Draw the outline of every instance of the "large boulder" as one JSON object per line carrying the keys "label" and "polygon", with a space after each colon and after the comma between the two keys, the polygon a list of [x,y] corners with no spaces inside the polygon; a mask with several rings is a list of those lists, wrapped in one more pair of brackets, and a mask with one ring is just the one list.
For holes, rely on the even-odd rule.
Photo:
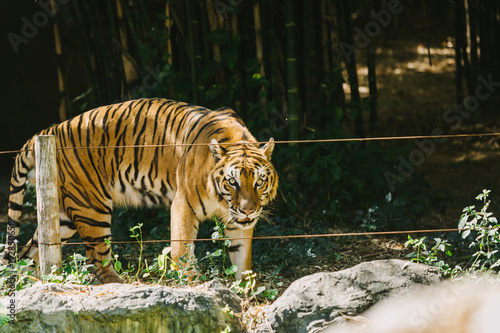
{"label": "large boulder", "polygon": [[500,306],[500,282],[496,276],[494,280],[474,277],[466,277],[462,280],[445,282],[437,285],[421,287],[402,297],[395,296],[379,302],[355,320],[334,322],[320,333],[434,333],[438,332],[483,333],[495,333],[499,332],[497,317]]}
{"label": "large boulder", "polygon": [[295,333],[306,333],[319,332],[336,319],[353,317],[358,315],[380,300],[395,295],[404,295],[417,286],[428,285],[439,282],[441,277],[437,269],[432,267],[401,260],[382,260],[363,263],[351,268],[337,272],[317,273],[300,279],[292,283],[282,296],[271,305],[266,308],[267,320],[259,326],[258,332]]}
{"label": "large boulder", "polygon": [[18,322],[14,325],[9,324],[1,328],[0,332],[101,332],[185,332],[192,333],[221,332],[229,326],[232,332],[242,331],[239,321],[230,312],[241,312],[240,299],[231,291],[215,281],[192,289],[185,289],[145,285],[110,284],[94,286],[63,285],[51,283],[39,284],[16,293],[15,297],[2,297],[0,302],[8,307],[11,300],[15,300],[15,308]]}

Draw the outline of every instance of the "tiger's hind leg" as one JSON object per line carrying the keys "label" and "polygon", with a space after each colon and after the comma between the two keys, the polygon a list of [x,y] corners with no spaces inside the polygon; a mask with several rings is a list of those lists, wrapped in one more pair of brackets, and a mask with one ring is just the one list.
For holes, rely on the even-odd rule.
{"label": "tiger's hind leg", "polygon": [[[102,283],[123,283],[123,281],[114,269],[111,260],[111,247],[105,243],[105,240],[111,240],[111,209],[109,209],[109,214],[99,212],[95,209],[89,208],[79,208],[79,211],[72,211],[72,218],[82,239],[85,244],[86,254],[89,263],[95,266],[94,273],[97,279]],[[106,209],[98,209],[101,211],[106,211]]]}
{"label": "tiger's hind leg", "polygon": [[[38,228],[31,239],[27,243],[20,251],[18,256],[20,259],[27,258],[33,259],[37,263],[39,263],[38,235]],[[77,231],[75,226],[71,220],[67,217],[65,213],[61,211],[59,215],[60,215],[60,223],[61,241],[64,245]]]}

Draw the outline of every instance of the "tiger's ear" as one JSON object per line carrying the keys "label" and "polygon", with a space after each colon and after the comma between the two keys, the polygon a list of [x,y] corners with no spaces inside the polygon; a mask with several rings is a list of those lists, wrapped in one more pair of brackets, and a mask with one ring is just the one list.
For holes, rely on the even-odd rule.
{"label": "tiger's ear", "polygon": [[221,147],[216,139],[212,139],[209,145],[210,149],[210,150],[212,153],[216,162],[216,163],[220,161],[225,153],[225,149]]}
{"label": "tiger's ear", "polygon": [[274,144],[275,146],[274,139],[275,138],[270,138],[269,142],[260,148],[263,152],[269,161],[271,161],[271,156],[274,149]]}

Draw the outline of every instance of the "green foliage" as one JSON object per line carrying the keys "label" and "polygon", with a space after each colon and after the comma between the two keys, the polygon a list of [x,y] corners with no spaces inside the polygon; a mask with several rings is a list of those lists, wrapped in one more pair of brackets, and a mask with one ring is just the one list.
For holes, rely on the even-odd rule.
{"label": "green foliage", "polygon": [[264,286],[260,286],[256,287],[256,280],[257,274],[250,271],[244,271],[244,279],[233,282],[230,288],[241,296],[245,297],[248,300],[254,299],[258,300],[258,296],[264,299],[273,300],[275,299],[279,291],[275,289],[268,289]]}
{"label": "green foliage", "polygon": [[212,252],[207,251],[200,261],[205,263],[205,271],[209,278],[218,279],[222,276],[223,277],[233,276],[236,272],[237,267],[230,264],[228,248],[231,246],[231,241],[226,239],[225,233],[226,225],[218,220],[216,217],[211,220],[216,223],[212,230],[214,230],[211,236],[214,244],[217,244],[218,249]]}
{"label": "green foliage", "polygon": [[425,264],[439,268],[444,275],[454,275],[459,271],[459,267],[451,268],[449,264],[443,258],[443,256],[452,257],[451,246],[447,241],[438,238],[434,238],[434,244],[429,250],[428,247],[429,243],[426,236],[416,239],[414,239],[408,234],[408,241],[404,243],[406,248],[411,247],[417,251],[407,255],[412,261]]}
{"label": "green foliage", "polygon": [[31,286],[38,280],[35,276],[35,270],[34,261],[31,259],[24,259],[22,260],[17,260],[14,262],[7,265],[0,265],[0,287],[1,295],[7,295],[10,291],[15,290],[20,290]]}
{"label": "green foliage", "polygon": [[2,304],[0,304],[0,327],[4,326],[9,323],[12,319],[7,315],[8,313],[8,309]]}
{"label": "green foliage", "polygon": [[[40,280],[34,276],[38,268],[32,259],[27,259],[17,260],[16,258],[15,262],[0,266],[0,289],[2,295],[6,295],[12,290],[21,290],[29,287]],[[90,276],[90,269],[96,267],[85,263],[87,259],[83,256],[75,253],[64,260],[60,270],[56,266],[52,267],[50,274],[42,276],[41,280],[47,282],[81,284],[86,285],[95,282],[91,274]]]}
{"label": "green foliage", "polygon": [[483,190],[483,192],[476,197],[476,200],[481,201],[483,205],[480,211],[476,210],[475,206],[471,206],[464,208],[459,224],[459,229],[465,229],[462,233],[462,238],[469,240],[469,248],[473,251],[470,269],[477,270],[492,270],[500,266],[499,256],[500,242],[500,234],[498,229],[500,226],[497,220],[492,213],[487,211],[490,204],[488,197],[490,190]]}
{"label": "green foliage", "polygon": [[63,262],[62,267],[59,271],[56,266],[52,266],[51,273],[45,276],[42,276],[42,280],[47,282],[62,283],[66,283],[86,285],[90,284],[96,281],[89,274],[91,269],[96,267],[86,263],[87,259],[83,256],[79,254],[75,253],[73,255],[66,258]]}
{"label": "green foliage", "polygon": [[[434,238],[434,245],[430,248],[427,238],[413,239],[409,236],[405,246],[414,248],[416,251],[407,255],[414,261],[423,263],[434,266],[439,267],[443,274],[453,276],[460,272],[466,272],[473,273],[478,271],[491,273],[495,273],[499,271],[500,264],[498,252],[500,249],[500,235],[499,231],[500,225],[492,213],[487,211],[491,202],[488,198],[490,190],[484,190],[475,198],[483,203],[479,211],[473,206],[465,207],[458,225],[459,229],[464,229],[461,233],[462,241],[457,241],[450,237],[446,240],[439,238]],[[462,255],[455,259],[451,252],[458,252]],[[464,264],[464,268],[457,264],[465,259],[469,260]]]}

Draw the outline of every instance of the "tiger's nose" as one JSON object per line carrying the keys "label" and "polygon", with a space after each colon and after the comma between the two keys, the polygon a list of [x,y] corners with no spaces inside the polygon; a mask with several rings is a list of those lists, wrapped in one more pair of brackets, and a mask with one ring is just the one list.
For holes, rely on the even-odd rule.
{"label": "tiger's nose", "polygon": [[247,216],[256,211],[254,210],[256,209],[241,209],[241,211],[247,215]]}

